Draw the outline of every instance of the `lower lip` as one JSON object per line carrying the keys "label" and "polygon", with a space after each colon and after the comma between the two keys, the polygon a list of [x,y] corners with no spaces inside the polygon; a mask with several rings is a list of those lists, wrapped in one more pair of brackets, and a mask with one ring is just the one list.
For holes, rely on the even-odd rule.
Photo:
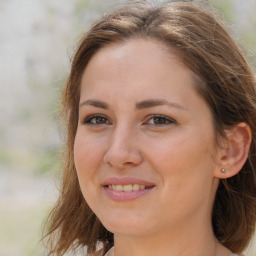
{"label": "lower lip", "polygon": [[110,189],[107,187],[103,187],[107,195],[107,196],[116,201],[127,201],[136,199],[145,195],[151,192],[154,187],[151,188],[134,191],[117,191]]}

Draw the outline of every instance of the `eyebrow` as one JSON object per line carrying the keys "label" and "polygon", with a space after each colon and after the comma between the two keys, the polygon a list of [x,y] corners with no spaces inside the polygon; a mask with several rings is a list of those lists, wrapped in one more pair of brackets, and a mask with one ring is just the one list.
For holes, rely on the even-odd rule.
{"label": "eyebrow", "polygon": [[109,105],[108,104],[104,102],[99,100],[98,100],[91,99],[87,100],[83,102],[79,105],[81,107],[85,105],[88,105],[93,106],[98,108],[109,109]]}
{"label": "eyebrow", "polygon": [[[150,99],[146,100],[136,103],[135,107],[137,110],[154,107],[156,106],[167,105],[178,108],[183,110],[188,111],[185,107],[176,102],[170,101],[168,101],[164,99]],[[80,106],[81,107],[85,105],[89,105],[95,107],[104,109],[108,109],[110,108],[108,104],[102,101],[93,99],[89,99],[81,103]]]}
{"label": "eyebrow", "polygon": [[183,106],[176,102],[170,101],[168,101],[164,99],[148,99],[150,100],[146,100],[136,103],[136,109],[141,109],[153,107],[157,106],[166,105],[167,105],[185,110],[187,111],[187,109]]}

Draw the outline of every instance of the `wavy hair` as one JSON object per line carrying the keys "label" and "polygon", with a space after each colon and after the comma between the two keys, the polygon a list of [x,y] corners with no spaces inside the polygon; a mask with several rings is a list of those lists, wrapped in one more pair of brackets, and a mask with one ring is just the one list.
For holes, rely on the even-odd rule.
{"label": "wavy hair", "polygon": [[255,230],[256,214],[256,104],[255,77],[238,46],[224,27],[223,22],[202,4],[198,4],[193,1],[170,1],[158,4],[146,1],[131,2],[103,17],[95,23],[82,39],[77,49],[72,62],[71,72],[63,92],[61,117],[64,125],[66,137],[62,158],[63,162],[63,173],[62,184],[59,198],[48,219],[47,233],[49,249],[49,255],[62,255],[69,250],[81,247],[86,247],[88,252],[94,254],[99,243],[103,246],[103,252],[107,251],[113,244],[113,234],[106,230],[87,204],[81,192],[75,168],[73,146],[77,128],[81,77],[85,68],[92,56],[103,47],[111,43],[136,38],[154,39],[162,42],[176,52],[177,55],[194,74],[196,89],[209,106],[213,115],[216,137],[224,136],[224,129],[231,127],[241,122],[247,123],[252,130],[252,140],[248,158],[240,173],[226,180],[221,180],[217,191],[212,214],[212,223],[216,238],[226,247],[235,252],[242,252],[248,244]]}

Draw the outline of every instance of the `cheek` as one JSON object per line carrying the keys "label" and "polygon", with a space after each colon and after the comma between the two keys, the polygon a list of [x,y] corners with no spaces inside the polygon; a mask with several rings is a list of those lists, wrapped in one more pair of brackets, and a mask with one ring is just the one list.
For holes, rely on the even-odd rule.
{"label": "cheek", "polygon": [[102,160],[102,143],[98,143],[96,139],[92,140],[89,136],[85,136],[81,133],[76,135],[74,146],[74,160],[78,178],[81,190],[84,198],[92,209],[94,209],[94,205],[97,200],[96,196],[99,188],[98,181],[99,171]]}
{"label": "cheek", "polygon": [[94,139],[90,139],[90,137],[86,137],[82,134],[77,133],[74,144],[74,160],[77,173],[80,185],[82,190],[86,187],[93,182],[97,174],[97,171],[99,167],[102,162],[103,152],[102,145],[99,141]]}
{"label": "cheek", "polygon": [[181,186],[185,185],[190,186],[195,186],[198,182],[202,181],[202,178],[206,176],[209,181],[212,177],[212,173],[214,168],[214,163],[212,155],[212,151],[210,147],[212,139],[208,135],[196,132],[178,133],[168,138],[165,138],[161,141],[156,141],[150,145],[152,146],[146,145],[150,150],[150,155],[146,158],[150,159],[151,163],[154,167],[154,169],[158,171],[164,182],[169,184],[173,189],[177,189]]}
{"label": "cheek", "polygon": [[201,207],[205,207],[208,205],[210,196],[213,192],[212,187],[214,163],[209,146],[210,144],[207,137],[198,136],[194,135],[192,138],[190,133],[182,136],[174,136],[156,147],[152,147],[151,158],[155,161],[151,163],[162,179],[161,188],[161,199],[165,207],[167,217],[169,213],[180,215],[185,215],[196,211]]}
{"label": "cheek", "polygon": [[80,166],[82,170],[83,169],[88,165],[92,165],[96,163],[99,163],[103,153],[102,141],[98,139],[91,138],[90,136],[86,135],[85,136],[82,132],[78,132],[75,139],[74,146],[74,158],[75,164],[79,172]]}

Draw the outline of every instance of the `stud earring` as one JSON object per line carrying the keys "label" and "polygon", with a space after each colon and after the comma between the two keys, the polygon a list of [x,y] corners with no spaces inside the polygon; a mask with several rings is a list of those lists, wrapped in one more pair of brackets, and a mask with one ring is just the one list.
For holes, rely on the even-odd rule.
{"label": "stud earring", "polygon": [[225,172],[225,168],[222,168],[221,171],[223,174]]}

